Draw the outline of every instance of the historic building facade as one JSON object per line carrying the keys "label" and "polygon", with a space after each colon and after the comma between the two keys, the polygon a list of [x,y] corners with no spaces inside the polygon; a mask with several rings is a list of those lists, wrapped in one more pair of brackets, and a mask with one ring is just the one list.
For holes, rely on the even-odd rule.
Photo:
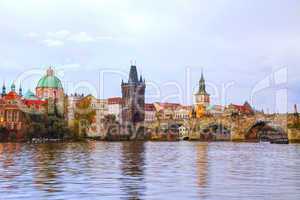
{"label": "historic building facade", "polygon": [[199,87],[198,91],[195,95],[195,102],[194,109],[196,116],[196,118],[200,118],[204,116],[205,115],[207,111],[207,107],[209,106],[210,102],[210,95],[207,93],[206,88],[205,80],[202,72],[201,74],[201,78],[199,82]]}
{"label": "historic building facade", "polygon": [[108,113],[115,116],[116,120],[117,121],[121,123],[122,123],[121,118],[122,120],[121,114],[122,112],[122,108],[123,102],[121,97],[111,97],[113,98],[108,98]]}
{"label": "historic building facade", "polygon": [[123,103],[122,108],[122,124],[127,125],[131,125],[135,126],[139,124],[144,123],[145,117],[145,90],[146,86],[145,81],[141,75],[139,80],[136,66],[132,65],[130,69],[129,78],[127,83],[122,82],[121,86],[122,92],[122,99]]}
{"label": "historic building facade", "polygon": [[48,100],[48,112],[54,112],[55,110],[59,113],[57,114],[63,115],[65,111],[64,103],[65,101],[65,97],[63,88],[62,84],[60,80],[55,74],[54,70],[50,67],[47,70],[46,75],[41,78],[38,82],[36,89],[36,94],[38,98]]}
{"label": "historic building facade", "polygon": [[46,75],[41,78],[38,82],[36,89],[36,94],[39,98],[46,99],[50,98],[55,99],[62,99],[64,96],[64,92],[62,84],[59,78],[55,76],[54,70],[50,67],[47,70]]}
{"label": "historic building facade", "polygon": [[23,139],[29,127],[28,125],[30,116],[34,114],[41,114],[45,113],[45,108],[47,104],[47,101],[37,98],[33,93],[29,91],[23,96],[22,94],[22,90],[21,86],[17,94],[14,82],[11,86],[10,92],[6,93],[6,87],[7,86],[3,85],[2,90],[0,101],[0,126],[6,130],[7,138],[5,139],[17,139],[15,140]]}
{"label": "historic building facade", "polygon": [[154,104],[145,104],[145,122],[154,122],[156,119],[156,110]]}

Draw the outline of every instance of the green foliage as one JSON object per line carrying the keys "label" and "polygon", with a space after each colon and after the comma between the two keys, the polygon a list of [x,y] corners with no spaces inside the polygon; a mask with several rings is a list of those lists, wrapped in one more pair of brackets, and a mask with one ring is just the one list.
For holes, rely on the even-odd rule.
{"label": "green foliage", "polygon": [[290,124],[289,123],[288,128],[292,129],[296,129],[300,130],[300,123],[296,124]]}
{"label": "green foliage", "polygon": [[0,126],[0,142],[7,141],[8,139],[8,135],[9,137],[8,131],[6,127]]}
{"label": "green foliage", "polygon": [[29,125],[28,132],[27,130],[26,138],[27,140],[31,140],[34,138],[38,138],[43,139],[41,138],[54,139],[62,139],[70,137],[70,132],[67,126],[67,124],[64,118],[54,115],[50,115],[42,116],[44,115],[39,115],[37,116],[30,116]]}
{"label": "green foliage", "polygon": [[86,134],[86,128],[90,126],[93,122],[95,119],[96,115],[96,111],[91,107],[92,96],[88,96],[86,97],[76,104],[75,117],[73,130],[75,137],[80,138],[80,137],[84,137]]}
{"label": "green foliage", "polygon": [[64,139],[64,138],[69,136],[70,133],[66,123],[64,119],[56,116],[48,116],[47,123],[46,122],[47,130],[47,138],[60,139]]}

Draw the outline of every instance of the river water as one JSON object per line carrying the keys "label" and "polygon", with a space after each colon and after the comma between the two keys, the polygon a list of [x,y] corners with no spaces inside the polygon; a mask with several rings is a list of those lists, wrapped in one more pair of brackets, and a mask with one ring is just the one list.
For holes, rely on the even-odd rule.
{"label": "river water", "polygon": [[88,142],[85,143],[33,144],[14,144],[10,143],[0,144],[0,199],[78,199],[82,200],[103,199],[211,199],[219,200],[230,199],[257,199],[300,200],[300,145],[295,144],[283,145],[264,143],[227,143],[219,142],[213,143],[191,142],[147,142],[143,143],[137,142]]}

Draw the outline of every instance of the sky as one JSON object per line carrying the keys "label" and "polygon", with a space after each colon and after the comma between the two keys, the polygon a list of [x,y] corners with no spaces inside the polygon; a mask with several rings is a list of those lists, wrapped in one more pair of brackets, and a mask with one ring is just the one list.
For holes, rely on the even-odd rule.
{"label": "sky", "polygon": [[0,0],[0,77],[8,86],[14,81],[17,86],[22,85],[23,90],[34,89],[39,79],[51,65],[63,83],[66,93],[82,92],[91,93],[100,98],[106,98],[114,96],[121,96],[120,84],[122,79],[127,82],[130,63],[136,64],[139,72],[147,81],[146,102],[178,102],[184,104],[193,104],[193,95],[197,90],[202,70],[207,83],[207,89],[211,96],[212,104],[227,105],[231,103],[240,104],[248,100],[257,109],[262,109],[266,112],[283,112],[292,110],[294,104],[300,102],[300,0],[183,0],[57,0]]}

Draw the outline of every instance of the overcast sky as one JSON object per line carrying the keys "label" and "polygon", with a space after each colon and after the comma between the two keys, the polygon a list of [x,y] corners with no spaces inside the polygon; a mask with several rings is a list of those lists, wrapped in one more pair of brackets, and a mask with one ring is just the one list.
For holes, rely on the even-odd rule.
{"label": "overcast sky", "polygon": [[121,95],[120,82],[123,77],[126,81],[131,59],[136,61],[139,72],[147,79],[147,102],[160,101],[179,102],[185,104],[192,104],[192,94],[196,91],[202,68],[214,104],[242,103],[247,100],[252,102],[256,108],[274,111],[285,111],[287,99],[289,111],[293,104],[300,102],[300,0],[150,0],[10,0],[0,0],[0,77],[9,85],[14,79],[18,85],[21,81],[24,90],[34,89],[36,82],[50,64],[56,69],[68,93],[79,91],[81,87],[90,87],[90,92],[102,98]]}

